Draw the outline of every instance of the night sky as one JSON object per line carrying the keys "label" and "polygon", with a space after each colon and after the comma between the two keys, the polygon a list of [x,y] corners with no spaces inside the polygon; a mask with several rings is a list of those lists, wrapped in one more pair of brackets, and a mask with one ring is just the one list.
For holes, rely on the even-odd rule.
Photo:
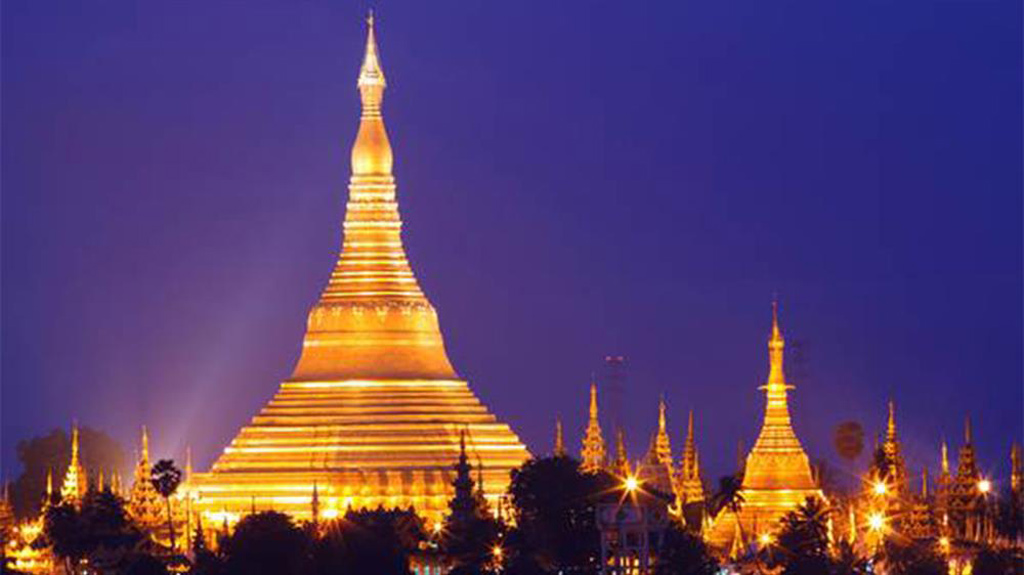
{"label": "night sky", "polygon": [[[937,466],[940,438],[949,438],[955,456],[965,414],[973,414],[983,472],[1006,474],[1010,441],[1021,438],[1024,377],[1022,370],[1022,12],[1020,1],[756,2],[379,2],[378,37],[389,84],[383,109],[393,144],[407,250],[421,284],[437,309],[452,362],[486,404],[537,452],[549,451],[554,418],[561,413],[574,449],[585,421],[588,380],[609,353],[628,357],[623,413],[632,456],[640,457],[656,422],[657,397],[666,395],[674,450],[682,448],[686,410],[696,409],[698,442],[707,480],[733,470],[738,439],[751,446],[760,425],[772,296],[780,299],[796,431],[813,458],[833,458],[832,430],[841,420],[860,420],[871,435],[883,428],[886,398],[895,398],[909,467]],[[355,83],[364,43],[364,2],[60,2],[28,0],[2,3],[2,476],[16,477],[15,442],[72,421],[109,431],[131,451],[142,423],[150,425],[154,455],[180,457],[188,443],[202,470],[270,396],[297,360],[307,310],[315,301],[335,261],[359,106]]]}

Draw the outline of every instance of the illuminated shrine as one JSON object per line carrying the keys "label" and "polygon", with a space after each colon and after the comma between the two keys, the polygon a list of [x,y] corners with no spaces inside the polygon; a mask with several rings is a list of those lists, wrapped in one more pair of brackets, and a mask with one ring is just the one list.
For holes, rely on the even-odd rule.
{"label": "illuminated shrine", "polygon": [[758,438],[745,463],[741,491],[742,503],[738,516],[728,509],[721,510],[713,523],[709,539],[720,548],[738,547],[735,538],[740,535],[748,541],[763,534],[775,531],[782,516],[804,503],[807,498],[824,498],[812,474],[809,460],[793,430],[788,405],[788,390],[793,388],[786,383],[783,367],[784,340],[778,323],[777,306],[773,304],[773,320],[771,337],[769,341],[770,367],[767,383],[760,388],[766,392],[766,407],[763,425]]}
{"label": "illuminated shrine", "polygon": [[456,373],[447,356],[435,309],[421,290],[406,257],[402,241],[391,148],[381,112],[385,81],[371,18],[358,84],[363,109],[351,157],[351,174],[340,255],[320,299],[310,310],[301,355],[291,377],[282,383],[276,395],[231,442],[209,472],[194,476],[196,504],[213,526],[232,521],[254,509],[284,511],[299,519],[310,519],[315,488],[318,512],[324,519],[343,514],[347,508],[412,507],[425,518],[438,519],[446,512],[452,494],[453,466],[460,454],[460,436],[464,431],[469,460],[483,479],[483,492],[493,508],[508,486],[510,471],[528,459],[528,451],[508,425],[497,420]]}

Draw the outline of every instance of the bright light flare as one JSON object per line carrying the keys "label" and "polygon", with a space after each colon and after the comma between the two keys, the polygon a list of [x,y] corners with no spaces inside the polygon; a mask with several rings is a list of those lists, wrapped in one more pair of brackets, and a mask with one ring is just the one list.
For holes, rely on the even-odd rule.
{"label": "bright light flare", "polygon": [[504,552],[503,548],[499,545],[495,545],[492,549],[492,553],[496,560],[501,560]]}
{"label": "bright light flare", "polygon": [[991,491],[992,487],[991,481],[987,479],[981,479],[978,483],[977,487],[980,493],[987,495]]}
{"label": "bright light flare", "polygon": [[638,479],[634,476],[628,476],[624,482],[624,487],[626,491],[631,493],[636,491],[639,487],[639,483]]}
{"label": "bright light flare", "polygon": [[322,514],[323,518],[330,520],[335,519],[339,516],[339,511],[335,508],[329,508],[324,510]]}
{"label": "bright light flare", "polygon": [[763,533],[759,535],[758,540],[761,547],[766,547],[772,544],[774,539],[770,533]]}
{"label": "bright light flare", "polygon": [[879,481],[874,483],[873,488],[874,493],[879,496],[883,496],[887,494],[888,490],[887,486],[883,481]]}
{"label": "bright light flare", "polygon": [[872,513],[868,518],[868,527],[873,531],[878,532],[883,530],[885,526],[886,521],[884,515],[880,513]]}

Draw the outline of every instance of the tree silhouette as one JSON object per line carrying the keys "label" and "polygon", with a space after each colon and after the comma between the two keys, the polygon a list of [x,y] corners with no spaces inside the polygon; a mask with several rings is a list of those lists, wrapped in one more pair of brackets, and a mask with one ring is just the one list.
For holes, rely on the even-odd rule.
{"label": "tree silhouette", "polygon": [[155,490],[164,498],[166,506],[172,554],[174,553],[176,548],[172,509],[171,508],[170,498],[175,493],[181,482],[182,478],[182,472],[174,466],[173,460],[167,459],[161,459],[152,467],[151,476],[151,482]]}
{"label": "tree silhouette", "polygon": [[266,511],[246,516],[239,522],[233,535],[224,541],[225,566],[224,573],[228,575],[248,575],[256,573],[272,573],[276,575],[300,575],[308,572],[308,562],[309,540],[305,532],[293,523],[287,515],[272,511]]}
{"label": "tree silhouette", "polygon": [[832,575],[869,575],[873,572],[871,568],[870,561],[866,558],[858,554],[855,548],[847,541],[843,540],[838,543],[835,554],[831,571]]}
{"label": "tree silhouette", "polygon": [[654,575],[716,575],[719,571],[719,565],[710,552],[704,541],[700,537],[689,532],[674,521],[665,531],[663,541],[658,553],[654,569]]}
{"label": "tree silhouette", "polygon": [[787,575],[814,575],[828,572],[830,566],[828,532],[828,519],[829,511],[825,504],[817,498],[809,498],[795,510],[788,513],[781,519],[782,526],[778,538],[778,547],[782,553],[783,573]]}
{"label": "tree silhouette", "polygon": [[710,499],[710,505],[712,510],[712,514],[715,515],[727,509],[734,514],[740,532],[741,544],[745,545],[746,539],[739,513],[744,503],[744,498],[742,492],[742,481],[740,475],[728,475],[720,477],[718,490],[714,493]]}
{"label": "tree silhouette", "polygon": [[596,558],[600,557],[600,538],[596,523],[595,502],[601,493],[618,487],[618,482],[606,473],[588,474],[580,471],[578,462],[568,457],[531,459],[513,471],[509,490],[516,526],[509,534],[506,541],[510,552],[508,571],[538,569],[550,572],[582,572],[596,567]]}

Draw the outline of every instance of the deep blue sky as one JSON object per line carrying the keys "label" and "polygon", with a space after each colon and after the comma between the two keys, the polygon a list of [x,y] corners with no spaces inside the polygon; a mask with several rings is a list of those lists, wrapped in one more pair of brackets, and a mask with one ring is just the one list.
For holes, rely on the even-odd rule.
{"label": "deep blue sky", "polygon": [[[999,473],[1022,426],[1022,79],[1020,1],[758,2],[575,3],[380,2],[377,8],[382,57],[389,83],[384,110],[393,142],[407,249],[422,285],[439,312],[451,359],[482,399],[537,452],[549,449],[553,418],[561,413],[574,446],[585,419],[587,381],[609,352],[629,357],[625,412],[630,447],[638,457],[655,422],[657,396],[667,395],[675,449],[681,448],[686,409],[697,410],[698,438],[709,480],[732,469],[738,439],[751,445],[760,423],[771,297],[778,292],[789,346],[795,426],[812,456],[831,456],[831,430],[841,420],[856,419],[873,433],[881,428],[888,396],[896,398],[910,466],[936,465],[941,435],[958,443],[964,414],[972,412],[984,469]],[[11,478],[15,442],[72,420],[106,429],[132,448],[138,424],[149,423],[157,455],[177,455],[190,442],[202,469],[273,393],[296,360],[306,315],[329,273],[337,249],[358,106],[355,84],[364,38],[364,2],[57,2],[34,0],[2,3],[2,475]]]}

